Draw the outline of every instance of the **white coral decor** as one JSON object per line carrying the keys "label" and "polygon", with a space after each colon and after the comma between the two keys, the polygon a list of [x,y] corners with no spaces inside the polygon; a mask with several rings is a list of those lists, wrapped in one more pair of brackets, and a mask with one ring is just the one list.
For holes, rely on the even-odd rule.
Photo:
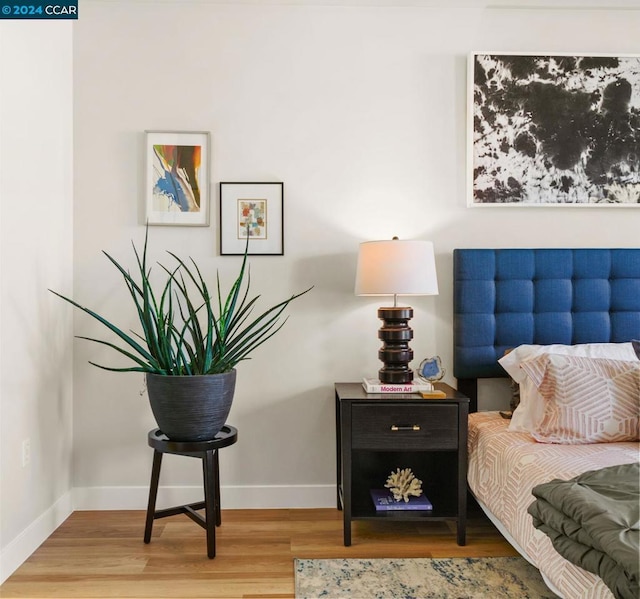
{"label": "white coral decor", "polygon": [[385,487],[390,489],[396,502],[402,499],[407,503],[409,500],[409,495],[420,496],[422,481],[416,478],[410,468],[398,469],[390,474],[386,482]]}

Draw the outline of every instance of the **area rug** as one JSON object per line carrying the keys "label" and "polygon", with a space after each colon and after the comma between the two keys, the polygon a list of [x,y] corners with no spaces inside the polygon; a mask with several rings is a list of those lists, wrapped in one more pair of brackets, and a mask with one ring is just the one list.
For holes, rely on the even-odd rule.
{"label": "area rug", "polygon": [[538,570],[521,557],[502,558],[376,559],[295,559],[295,599],[488,599],[556,599],[556,595],[547,588]]}

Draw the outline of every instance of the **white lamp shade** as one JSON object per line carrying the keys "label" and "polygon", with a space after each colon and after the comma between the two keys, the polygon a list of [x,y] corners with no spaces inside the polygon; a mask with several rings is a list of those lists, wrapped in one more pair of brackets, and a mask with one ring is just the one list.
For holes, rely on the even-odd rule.
{"label": "white lamp shade", "polygon": [[438,288],[433,244],[429,241],[393,239],[393,240],[364,242],[360,244],[358,259],[355,289],[356,295],[438,295]]}

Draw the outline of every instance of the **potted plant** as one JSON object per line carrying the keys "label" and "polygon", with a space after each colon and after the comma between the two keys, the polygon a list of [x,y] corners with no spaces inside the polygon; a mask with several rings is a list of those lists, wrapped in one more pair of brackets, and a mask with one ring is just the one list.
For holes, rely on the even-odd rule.
{"label": "potted plant", "polygon": [[216,292],[212,296],[199,268],[193,259],[186,262],[173,253],[167,252],[176,261],[171,269],[159,264],[166,276],[162,285],[155,292],[150,280],[151,270],[147,262],[148,227],[142,253],[132,243],[137,265],[135,278],[108,253],[103,252],[121,274],[131,297],[142,329],[140,333],[129,334],[94,311],[52,290],[54,294],[96,319],[111,331],[124,343],[124,347],[105,340],[81,336],[77,337],[110,347],[126,357],[134,364],[127,367],[110,367],[90,362],[93,366],[112,371],[145,373],[150,404],[158,426],[170,439],[178,441],[196,441],[213,439],[225,423],[230,410],[235,388],[236,372],[235,366],[281,329],[287,319],[280,318],[290,303],[311,289],[295,294],[254,317],[253,312],[259,296],[249,298],[250,276],[247,262],[248,238],[239,274],[226,296],[222,293],[219,272],[216,276]]}

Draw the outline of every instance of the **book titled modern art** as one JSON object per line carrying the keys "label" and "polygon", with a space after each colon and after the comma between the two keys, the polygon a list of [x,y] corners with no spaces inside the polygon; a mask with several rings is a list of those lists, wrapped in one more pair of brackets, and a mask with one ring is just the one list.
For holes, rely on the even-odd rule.
{"label": "book titled modern art", "polygon": [[416,393],[433,391],[433,386],[430,382],[424,381],[398,384],[394,383],[381,383],[380,379],[367,378],[363,378],[363,387],[366,393]]}

